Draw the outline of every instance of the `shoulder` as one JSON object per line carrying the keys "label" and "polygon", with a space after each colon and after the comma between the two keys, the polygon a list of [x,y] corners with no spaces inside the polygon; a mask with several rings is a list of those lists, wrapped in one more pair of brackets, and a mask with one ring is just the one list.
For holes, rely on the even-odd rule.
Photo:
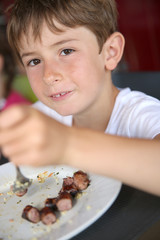
{"label": "shoulder", "polygon": [[145,103],[145,105],[151,103],[153,103],[160,104],[160,101],[157,99],[142,92],[138,91],[132,90],[129,88],[124,88],[126,89],[121,89],[120,92],[117,97],[116,101],[118,101],[118,102],[123,104],[124,102],[125,104],[125,106],[131,105],[138,104],[141,102]]}
{"label": "shoulder", "polygon": [[[139,112],[144,110],[145,108],[145,112],[148,109],[156,111],[155,110],[156,106],[159,111],[160,107],[160,101],[157,99],[142,92],[136,91],[132,91],[128,88],[121,90],[118,96],[117,97],[115,104],[115,109],[125,109],[125,111],[130,112]],[[151,108],[152,107],[154,108]]]}
{"label": "shoulder", "polygon": [[156,135],[157,131],[160,131],[160,101],[157,99],[147,95],[144,93],[137,91],[132,91],[128,88],[121,90],[116,100],[109,124],[109,131],[114,129],[114,134],[117,134],[130,137],[141,137],[152,138],[155,133]]}

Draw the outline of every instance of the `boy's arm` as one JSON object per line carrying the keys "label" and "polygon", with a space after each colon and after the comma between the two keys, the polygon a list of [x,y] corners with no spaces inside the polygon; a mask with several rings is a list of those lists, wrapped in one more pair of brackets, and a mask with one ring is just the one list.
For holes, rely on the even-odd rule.
{"label": "boy's arm", "polygon": [[[160,141],[154,140],[136,139],[132,139],[104,134],[99,132],[95,132],[88,129],[76,129],[72,128],[73,133],[70,134],[71,138],[69,144],[70,146],[67,148],[68,152],[66,155],[68,158],[67,162],[71,165],[80,168],[84,167],[84,170],[93,172],[99,174],[105,175],[112,178],[116,178],[126,184],[140,189],[160,196]],[[160,139],[160,135],[155,138]]]}
{"label": "boy's arm", "polygon": [[160,146],[159,135],[156,140],[132,139],[104,134],[100,132],[87,129],[71,127],[67,127],[42,113],[28,106],[21,107],[15,106],[0,114],[0,148],[2,148],[4,154],[14,163],[18,165],[31,165],[35,166],[57,164],[66,164],[86,171],[95,173],[118,179],[124,183],[149,192],[155,194],[160,195],[160,189],[159,185],[160,181]]}

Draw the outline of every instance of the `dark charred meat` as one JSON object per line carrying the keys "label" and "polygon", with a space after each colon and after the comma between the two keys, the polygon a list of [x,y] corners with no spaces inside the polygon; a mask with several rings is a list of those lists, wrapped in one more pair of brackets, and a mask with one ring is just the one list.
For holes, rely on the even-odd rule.
{"label": "dark charred meat", "polygon": [[56,201],[57,203],[57,198],[47,198],[45,202],[45,207],[49,207],[53,209],[53,210],[57,210]]}
{"label": "dark charred meat", "polygon": [[56,215],[53,210],[52,208],[48,207],[44,207],[41,211],[41,221],[46,225],[50,225],[56,222]]}
{"label": "dark charred meat", "polygon": [[67,178],[63,178],[63,185],[64,187],[70,185],[71,185],[75,182],[74,181],[73,177],[65,177]]}
{"label": "dark charred meat", "polygon": [[56,206],[57,204],[57,209],[60,211],[66,211],[71,209],[72,207],[72,197],[70,193],[66,192],[61,192],[63,193],[60,193],[57,199]]}
{"label": "dark charred meat", "polygon": [[[45,201],[45,205],[43,209],[42,207],[41,211],[37,209],[37,208],[30,205],[27,205],[24,209],[22,215],[22,217],[33,223],[38,223],[39,221],[43,221],[41,222],[46,225],[50,225],[56,222],[58,215],[62,211],[67,211],[71,209],[76,200],[74,197],[75,197],[77,193],[81,193],[84,190],[89,186],[90,182],[88,175],[82,171],[78,171],[73,174],[73,177],[69,177],[63,178],[63,182],[61,190],[59,192],[57,197],[51,198],[47,198]],[[22,194],[22,196],[26,193]]]}
{"label": "dark charred meat", "polygon": [[27,205],[24,209],[22,215],[23,218],[28,220],[29,221],[33,223],[38,223],[40,220],[40,211],[36,208],[30,205]]}
{"label": "dark charred meat", "polygon": [[90,181],[87,174],[82,171],[78,171],[74,173],[73,177],[74,183],[78,190],[80,191],[85,190],[88,186],[90,182]]}
{"label": "dark charred meat", "polygon": [[70,184],[72,185],[63,185],[59,193],[60,194],[63,192],[67,192],[71,194],[73,198],[78,192],[78,190],[74,183]]}
{"label": "dark charred meat", "polygon": [[78,190],[74,183],[74,181],[73,177],[66,177],[68,178],[63,178],[63,182],[62,187],[59,193],[60,194],[63,192],[67,192],[71,194],[73,198],[74,196],[75,198],[75,196],[78,192]]}

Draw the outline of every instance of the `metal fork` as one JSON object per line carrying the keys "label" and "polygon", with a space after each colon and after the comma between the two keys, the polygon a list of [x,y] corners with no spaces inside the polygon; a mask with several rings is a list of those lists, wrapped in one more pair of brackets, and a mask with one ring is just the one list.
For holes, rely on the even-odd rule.
{"label": "metal fork", "polygon": [[28,189],[28,187],[32,184],[32,180],[24,176],[21,172],[19,167],[18,166],[14,166],[16,167],[16,172],[17,174],[16,179],[13,185],[13,189],[12,187],[13,192],[22,192]]}
{"label": "metal fork", "polygon": [[[16,180],[15,179],[14,184],[12,186],[12,191],[15,192],[22,192],[28,189],[28,187],[32,184],[32,180],[24,176],[21,172],[19,167],[17,166],[15,166],[16,170],[16,175],[17,173]],[[0,159],[1,161],[4,157],[0,148]],[[8,159],[5,158],[5,161],[8,162]]]}

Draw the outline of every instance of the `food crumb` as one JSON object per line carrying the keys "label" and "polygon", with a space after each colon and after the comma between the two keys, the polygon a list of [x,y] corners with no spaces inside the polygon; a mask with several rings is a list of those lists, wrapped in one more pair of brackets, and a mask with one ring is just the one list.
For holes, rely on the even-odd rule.
{"label": "food crumb", "polygon": [[80,199],[83,195],[87,194],[87,192],[81,192],[76,195],[76,199]]}
{"label": "food crumb", "polygon": [[14,219],[9,219],[9,222],[14,222]]}
{"label": "food crumb", "polygon": [[53,174],[53,172],[49,174],[48,177],[51,177]]}
{"label": "food crumb", "polygon": [[90,205],[87,205],[86,208],[88,211],[92,208],[91,207]]}
{"label": "food crumb", "polygon": [[47,178],[51,177],[53,174],[53,172],[48,174],[48,171],[44,171],[46,172],[40,173],[37,175],[37,180],[38,178],[39,183],[44,183],[46,179]]}
{"label": "food crumb", "polygon": [[78,193],[77,192],[76,199],[80,199],[82,195],[82,193]]}
{"label": "food crumb", "polygon": [[57,219],[56,223],[57,222],[58,225],[60,223],[60,219]]}
{"label": "food crumb", "polygon": [[9,191],[8,193],[7,191],[7,195],[13,195],[14,194],[13,191]]}
{"label": "food crumb", "polygon": [[51,230],[51,226],[47,226],[46,229],[47,232],[49,233]]}
{"label": "food crumb", "polygon": [[61,211],[61,215],[64,216],[62,215],[66,215],[66,211]]}
{"label": "food crumb", "polygon": [[8,239],[12,239],[12,236],[10,235],[8,235]]}

